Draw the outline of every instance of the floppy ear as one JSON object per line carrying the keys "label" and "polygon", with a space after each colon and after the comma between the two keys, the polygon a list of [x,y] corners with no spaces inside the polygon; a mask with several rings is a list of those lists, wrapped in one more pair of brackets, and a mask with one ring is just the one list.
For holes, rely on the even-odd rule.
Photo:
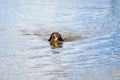
{"label": "floppy ear", "polygon": [[48,40],[49,41],[51,41],[52,37],[54,33],[53,32]]}
{"label": "floppy ear", "polygon": [[59,39],[60,41],[64,41],[60,33],[59,35]]}

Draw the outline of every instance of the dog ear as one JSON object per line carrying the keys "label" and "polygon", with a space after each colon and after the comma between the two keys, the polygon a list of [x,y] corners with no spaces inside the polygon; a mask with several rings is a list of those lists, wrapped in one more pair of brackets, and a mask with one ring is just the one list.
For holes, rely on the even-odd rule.
{"label": "dog ear", "polygon": [[59,35],[59,39],[60,41],[64,41],[60,33]]}
{"label": "dog ear", "polygon": [[52,37],[54,33],[53,32],[48,40],[49,41],[51,41]]}

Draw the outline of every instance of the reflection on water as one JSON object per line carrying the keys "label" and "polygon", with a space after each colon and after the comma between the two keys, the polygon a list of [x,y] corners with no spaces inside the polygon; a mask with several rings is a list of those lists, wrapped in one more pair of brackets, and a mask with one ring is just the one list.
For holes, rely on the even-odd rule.
{"label": "reflection on water", "polygon": [[[50,0],[52,1],[46,0],[19,0],[15,1],[9,0],[0,1],[0,41],[0,80],[119,80],[120,78],[120,53],[119,55],[120,49],[120,27],[119,29],[120,23],[120,0],[83,0],[70,0],[69,2],[66,0]],[[48,41],[49,36],[53,32],[60,32],[65,40],[63,44],[60,43],[60,46],[57,44],[53,44],[52,47]],[[59,46],[60,48],[55,48]]]}
{"label": "reflection on water", "polygon": [[63,44],[63,42],[59,42],[61,41],[57,42],[50,42],[51,48],[53,49],[58,48],[62,48]]}

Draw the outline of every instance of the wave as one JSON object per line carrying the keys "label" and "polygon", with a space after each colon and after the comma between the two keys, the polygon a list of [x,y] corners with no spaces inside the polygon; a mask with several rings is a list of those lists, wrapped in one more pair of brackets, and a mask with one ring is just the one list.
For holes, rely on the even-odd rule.
{"label": "wave", "polygon": [[[45,40],[49,39],[49,35],[50,36],[52,32],[50,31],[46,31],[32,30],[27,30],[29,31],[25,30],[20,30],[22,36],[37,36],[43,39],[44,40]],[[60,32],[60,33],[64,39],[65,42],[68,42],[80,40],[84,39],[86,37],[81,37],[83,36],[79,33],[75,32],[68,31],[70,32]]]}

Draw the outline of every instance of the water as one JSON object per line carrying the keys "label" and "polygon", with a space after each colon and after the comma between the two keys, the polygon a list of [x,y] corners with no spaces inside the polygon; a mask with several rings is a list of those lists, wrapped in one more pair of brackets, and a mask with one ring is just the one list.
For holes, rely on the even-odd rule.
{"label": "water", "polygon": [[[19,0],[15,1],[11,0],[1,0],[0,3],[0,61],[0,80],[120,80],[120,14],[120,1],[118,0],[68,0],[28,0]],[[63,44],[62,48],[58,48],[52,49],[48,41],[47,41],[50,35],[53,31],[57,31],[61,33],[65,40]]]}

